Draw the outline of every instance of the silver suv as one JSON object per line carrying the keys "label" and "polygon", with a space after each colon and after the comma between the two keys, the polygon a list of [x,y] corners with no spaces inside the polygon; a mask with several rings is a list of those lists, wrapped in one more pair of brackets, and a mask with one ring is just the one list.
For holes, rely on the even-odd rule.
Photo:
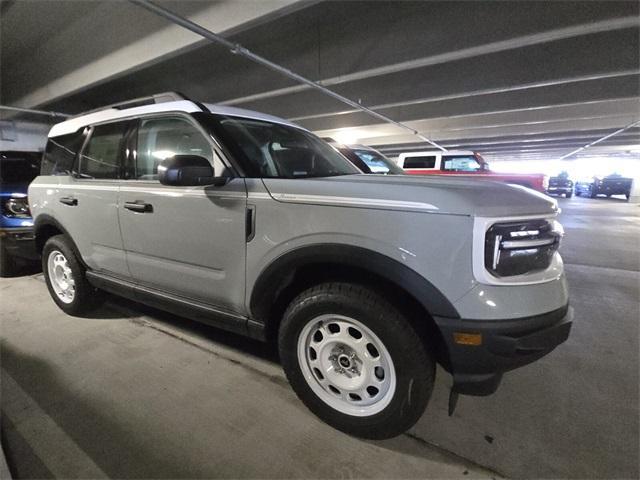
{"label": "silver suv", "polygon": [[295,392],[311,411],[331,425],[350,434],[375,439],[398,435],[413,425],[423,413],[433,389],[437,362],[453,377],[450,411],[458,394],[487,395],[495,391],[504,372],[543,357],[568,337],[572,316],[562,262],[557,250],[562,234],[556,201],[526,188],[453,178],[365,175],[329,145],[306,130],[281,119],[250,111],[195,102],[166,94],[108,107],[64,121],[51,129],[40,175],[29,187],[29,200],[47,285],[55,304],[74,316],[98,304],[103,290],[248,336],[277,343],[283,368]]}

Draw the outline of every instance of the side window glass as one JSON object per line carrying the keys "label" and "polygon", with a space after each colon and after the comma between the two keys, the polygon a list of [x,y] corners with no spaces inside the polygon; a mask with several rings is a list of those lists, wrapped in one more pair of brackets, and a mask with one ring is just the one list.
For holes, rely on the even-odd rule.
{"label": "side window glass", "polygon": [[480,165],[476,159],[472,156],[443,156],[442,170],[451,171],[475,171],[480,170]]}
{"label": "side window glass", "polygon": [[404,162],[403,168],[411,169],[412,168],[435,168],[436,158],[435,156],[412,156],[410,157],[405,157]]}
{"label": "side window glass", "polygon": [[80,158],[79,175],[84,178],[107,179],[118,179],[120,170],[119,163],[123,147],[124,135],[127,126],[127,122],[118,122],[118,123],[99,125],[94,128],[90,138]]}
{"label": "side window glass", "polygon": [[204,157],[213,163],[213,151],[208,141],[198,129],[185,119],[179,118],[160,118],[154,119],[142,120],[138,131],[137,148],[137,156],[131,178],[141,180],[158,180],[157,168],[160,162],[169,157],[176,155],[196,155]]}
{"label": "side window glass", "polygon": [[46,147],[41,166],[41,175],[67,175],[71,173],[77,154],[81,147],[85,137],[80,131],[75,133],[49,138]]}

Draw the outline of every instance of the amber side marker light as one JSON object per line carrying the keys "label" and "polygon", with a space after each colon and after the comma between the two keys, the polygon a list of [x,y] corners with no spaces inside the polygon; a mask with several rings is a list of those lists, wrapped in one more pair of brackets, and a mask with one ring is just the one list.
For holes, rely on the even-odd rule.
{"label": "amber side marker light", "polygon": [[454,332],[453,337],[456,344],[464,345],[477,346],[482,344],[482,334],[476,333],[468,333]]}

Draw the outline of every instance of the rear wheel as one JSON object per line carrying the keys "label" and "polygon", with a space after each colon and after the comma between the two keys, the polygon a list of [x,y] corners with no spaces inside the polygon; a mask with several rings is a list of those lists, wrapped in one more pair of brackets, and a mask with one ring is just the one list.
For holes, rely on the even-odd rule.
{"label": "rear wheel", "polygon": [[285,313],[279,332],[279,350],[285,372],[295,392],[310,410],[327,423],[340,430],[360,437],[374,439],[388,438],[401,434],[413,425],[424,412],[432,391],[435,374],[435,363],[416,331],[402,313],[374,292],[364,287],[343,283],[327,283],[312,288],[299,295],[291,304]]}
{"label": "rear wheel", "polygon": [[85,270],[76,255],[68,239],[63,235],[57,235],[48,239],[44,247],[42,257],[42,267],[48,289],[55,303],[65,312],[72,315],[78,315],[94,308],[102,301],[102,292],[90,285],[85,276]]}
{"label": "rear wheel", "polygon": [[573,193],[574,192],[570,191],[566,193],[565,196],[567,198],[571,198],[573,194]]}

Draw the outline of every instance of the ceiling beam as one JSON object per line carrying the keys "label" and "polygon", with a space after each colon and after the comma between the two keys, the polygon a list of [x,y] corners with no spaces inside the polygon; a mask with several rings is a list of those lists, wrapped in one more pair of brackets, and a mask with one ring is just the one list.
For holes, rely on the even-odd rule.
{"label": "ceiling beam", "polygon": [[[576,25],[494,42],[444,53],[383,66],[319,80],[315,83],[327,87],[389,74],[421,68],[489,54],[496,53],[582,36],[598,33],[632,28],[640,26],[640,19],[634,16],[603,20],[586,24]],[[234,105],[301,92],[311,88],[305,85],[297,85],[231,99],[220,103],[224,105]]]}
{"label": "ceiling beam", "polygon": [[611,133],[602,137],[571,152],[559,158],[563,160],[572,156],[584,150],[604,141],[627,130],[636,126],[636,125],[640,125],[640,120],[631,123],[626,126]]}
{"label": "ceiling beam", "polygon": [[311,89],[317,90],[324,94],[383,121],[410,132],[414,135],[442,151],[447,151],[444,147],[423,135],[419,131],[375,111],[335,92],[326,88],[318,83],[298,74],[251,51],[239,44],[232,42],[186,18],[180,16],[167,9],[148,0],[130,0],[130,2],[150,11],[212,42],[228,48],[231,53],[248,59],[270,70],[283,75]]}

